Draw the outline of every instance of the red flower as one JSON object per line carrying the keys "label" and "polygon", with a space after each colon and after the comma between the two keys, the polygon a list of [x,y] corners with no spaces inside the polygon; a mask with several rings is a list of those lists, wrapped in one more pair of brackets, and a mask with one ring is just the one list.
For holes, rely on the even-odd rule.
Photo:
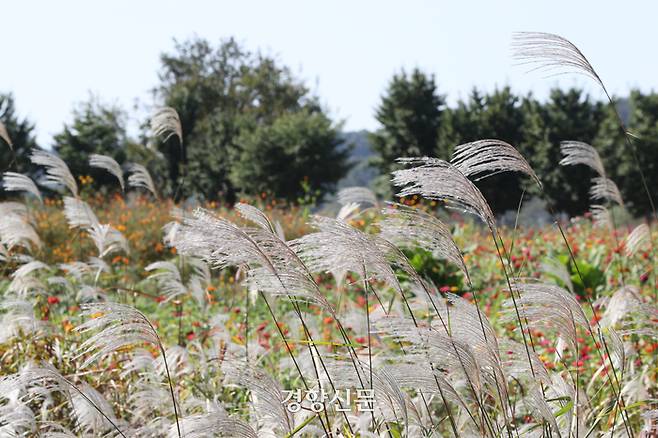
{"label": "red flower", "polygon": [[193,331],[189,331],[186,335],[187,340],[190,341],[194,340],[196,336],[194,332]]}
{"label": "red flower", "polygon": [[53,305],[58,304],[60,301],[58,297],[54,296],[49,296],[47,299],[48,304]]}

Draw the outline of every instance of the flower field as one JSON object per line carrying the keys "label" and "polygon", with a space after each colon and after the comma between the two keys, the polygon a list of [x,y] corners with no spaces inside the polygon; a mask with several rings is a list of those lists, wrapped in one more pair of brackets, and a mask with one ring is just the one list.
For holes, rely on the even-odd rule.
{"label": "flower field", "polygon": [[[279,205],[266,199],[255,200],[265,217],[242,204],[238,209],[210,204],[203,210],[174,210],[174,204],[143,195],[100,197],[82,192],[82,198],[98,217],[126,237],[124,243],[101,257],[90,233],[72,226],[61,197],[47,198],[42,205],[2,203],[6,215],[21,215],[39,238],[17,242],[5,255],[2,289],[4,309],[0,348],[3,376],[2,432],[8,436],[57,433],[156,436],[177,434],[176,418],[185,436],[205,436],[205,431],[225,431],[225,436],[321,436],[329,425],[337,436],[366,436],[377,431],[394,436],[432,436],[451,432],[451,420],[461,433],[481,427],[478,401],[467,393],[482,390],[481,400],[487,416],[502,415],[497,405],[508,401],[514,433],[542,431],[550,422],[529,397],[542,386],[551,399],[545,403],[558,429],[577,426],[626,434],[622,413],[629,426],[641,431],[656,390],[656,355],[655,320],[655,282],[648,235],[638,242],[629,240],[630,225],[612,234],[585,216],[562,225],[573,259],[557,227],[501,229],[498,246],[504,248],[501,258],[485,227],[458,214],[445,215],[436,202],[418,203],[418,196],[403,198],[398,206],[369,206],[364,210],[352,208],[345,220],[319,219],[303,208]],[[199,257],[179,254],[175,237],[203,215],[256,234],[266,216],[275,233],[303,254],[303,241],[316,233],[355,233],[353,238],[383,235],[396,211],[440,214],[462,256],[469,277],[429,246],[412,245],[403,249],[410,268],[389,259],[393,277],[388,279],[384,266],[366,266],[366,277],[345,265],[311,273],[321,299],[290,287],[289,295],[275,292],[276,287],[251,279],[255,267],[242,264],[212,270],[216,254]],[[477,303],[497,343],[500,366],[510,387],[503,402],[489,387],[486,366],[457,371],[444,350],[410,334],[415,320],[419,332],[433,327],[454,308],[454,339],[472,335],[472,355],[485,340],[466,332]],[[523,336],[511,312],[506,277],[558,289],[570,299],[566,305],[582,308],[583,326],[564,327],[550,299],[533,313],[534,302],[518,303],[527,324],[524,333],[536,371],[524,361]],[[371,377],[374,389],[347,407],[331,399],[345,399],[346,391],[368,390]],[[143,335],[138,320],[146,317],[157,338]],[[456,415],[461,402],[477,421]],[[464,387],[469,377],[483,379],[478,389]],[[101,338],[88,341],[100,329],[101,336],[115,336],[112,344]],[[578,413],[570,385],[579,385]],[[440,389],[454,393],[444,405]],[[444,379],[431,385],[431,370]],[[622,387],[623,406],[613,387]],[[324,264],[310,256],[308,267]],[[415,276],[423,277],[425,291],[420,289]],[[174,412],[169,388],[173,391],[177,408]],[[317,391],[327,391],[324,401]]]}

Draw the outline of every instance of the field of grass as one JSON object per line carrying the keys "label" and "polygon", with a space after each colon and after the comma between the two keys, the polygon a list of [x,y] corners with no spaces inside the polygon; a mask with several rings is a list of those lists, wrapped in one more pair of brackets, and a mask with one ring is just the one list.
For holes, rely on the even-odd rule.
{"label": "field of grass", "polygon": [[[332,430],[332,436],[540,435],[565,436],[631,435],[643,429],[656,390],[655,283],[649,235],[628,242],[629,227],[612,232],[583,217],[561,225],[568,245],[556,225],[538,229],[500,229],[496,246],[484,226],[458,215],[441,215],[464,263],[451,259],[441,236],[425,237],[418,221],[437,217],[437,202],[413,206],[377,206],[351,211],[345,219],[319,219],[304,208],[279,205],[266,199],[254,200],[264,213],[209,204],[205,211],[173,210],[173,203],[144,196],[93,196],[82,191],[82,197],[101,223],[112,225],[126,240],[100,257],[89,231],[71,226],[61,198],[50,198],[42,204],[2,204],[5,214],[22,218],[40,238],[20,237],[4,256],[0,358],[2,364],[0,430],[7,435],[67,436],[74,435],[177,436],[179,426],[184,436],[322,436]],[[404,249],[397,255],[377,239],[385,236]],[[511,283],[524,332],[520,330],[507,278]],[[247,236],[263,254],[248,248]],[[416,195],[401,202],[416,205]]]}

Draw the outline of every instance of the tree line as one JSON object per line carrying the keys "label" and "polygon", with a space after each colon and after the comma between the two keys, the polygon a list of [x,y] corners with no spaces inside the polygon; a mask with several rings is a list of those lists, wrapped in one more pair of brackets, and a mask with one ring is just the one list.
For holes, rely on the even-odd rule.
{"label": "tree line", "polygon": [[[593,98],[579,89],[552,89],[546,101],[540,101],[531,94],[517,95],[508,87],[499,88],[490,93],[483,93],[476,89],[452,107],[446,104],[446,96],[439,93],[435,77],[416,69],[410,73],[402,72],[392,78],[376,112],[376,117],[381,127],[369,137],[376,155],[373,162],[381,174],[376,184],[381,193],[391,193],[388,174],[399,167],[394,158],[408,156],[434,156],[448,160],[455,146],[475,140],[489,138],[501,139],[515,146],[528,160],[544,184],[543,193],[534,184],[510,173],[491,177],[480,187],[496,213],[516,209],[525,190],[526,196],[540,196],[556,210],[572,215],[581,214],[588,209],[590,181],[595,175],[585,166],[560,167],[560,141],[576,140],[592,144],[602,157],[608,174],[620,188],[627,207],[636,215],[648,214],[650,206],[632,158],[624,146],[624,137],[613,107]],[[628,97],[618,103],[626,125],[635,138],[639,157],[650,188],[658,182],[658,94],[633,90]]]}
{"label": "tree line", "polygon": [[[94,97],[75,108],[72,121],[54,136],[52,147],[78,176],[91,175],[98,190],[110,190],[114,187],[109,176],[88,167],[88,156],[93,153],[110,155],[120,163],[137,162],[147,165],[163,195],[233,202],[239,197],[266,193],[293,201],[310,194],[319,198],[333,190],[351,166],[349,145],[343,144],[340,121],[335,121],[307,86],[274,58],[246,50],[231,38],[215,46],[201,38],[176,43],[172,52],[161,54],[158,84],[153,88],[154,106],[170,106],[177,110],[182,126],[183,142],[174,137],[160,143],[149,135],[147,119],[143,121],[136,139],[127,134],[127,113],[120,107],[105,104]],[[564,168],[558,166],[560,141],[577,140],[592,144],[601,154],[609,176],[617,183],[629,208],[635,214],[644,214],[650,209],[632,160],[623,147],[624,138],[612,108],[578,89],[554,89],[544,102],[529,94],[517,95],[507,86],[486,94],[474,88],[466,98],[449,107],[433,76],[417,69],[394,75],[385,89],[375,114],[380,127],[368,137],[375,155],[371,163],[381,174],[373,184],[382,195],[391,196],[390,172],[398,168],[395,158],[408,156],[433,156],[448,159],[455,145],[479,139],[498,138],[516,146],[528,160],[545,185],[542,197],[558,211],[579,215],[588,209],[591,171],[583,166]],[[638,154],[651,188],[658,182],[658,94],[634,91],[624,100],[626,124],[637,140]],[[32,148],[39,148],[34,136],[34,124],[17,116],[13,95],[3,93],[0,97],[0,117],[14,143],[13,152],[4,147],[0,156],[1,169],[35,174],[27,156]],[[518,176],[506,174],[490,178],[481,188],[497,213],[516,208],[522,195],[537,196],[537,188]]]}

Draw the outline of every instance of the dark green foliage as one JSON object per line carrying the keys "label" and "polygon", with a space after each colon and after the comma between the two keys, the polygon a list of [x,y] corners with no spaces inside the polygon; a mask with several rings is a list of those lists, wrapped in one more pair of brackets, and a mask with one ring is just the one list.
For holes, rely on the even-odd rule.
{"label": "dark green foliage", "polygon": [[372,164],[380,170],[381,177],[377,184],[377,190],[383,194],[387,194],[391,188],[389,181],[391,172],[399,168],[394,159],[401,157],[434,156],[437,147],[445,102],[444,97],[438,94],[434,77],[426,75],[418,69],[414,69],[410,75],[403,71],[393,77],[379,106],[376,111],[376,119],[383,127],[371,135],[370,139],[373,149],[377,154]]}
{"label": "dark green foliage", "polygon": [[253,130],[243,131],[236,141],[236,146],[233,150],[235,155],[232,160],[234,164],[230,170],[229,179],[235,187],[239,187],[241,193],[252,194],[267,192],[289,199],[296,199],[303,195],[305,190],[318,195],[333,189],[335,184],[347,171],[346,161],[349,151],[337,149],[340,142],[337,130],[326,116],[320,112],[300,111],[279,116],[271,125],[262,125]]}
{"label": "dark green foliage", "polygon": [[6,94],[0,94],[0,120],[4,125],[13,144],[13,153],[10,147],[4,141],[0,140],[0,169],[3,171],[10,171],[31,174],[37,169],[30,163],[29,156],[31,150],[38,147],[34,134],[34,125],[26,119],[20,119],[16,112],[15,102],[12,94],[8,93]]}
{"label": "dark green foliage", "polygon": [[[565,167],[557,165],[561,159],[560,145],[562,141],[575,140],[594,145],[594,139],[597,134],[603,115],[603,104],[593,101],[580,90],[572,89],[566,91],[555,89],[550,92],[549,101],[542,105],[530,98],[526,99],[524,106],[524,141],[522,150],[544,184],[544,199],[551,204],[556,211],[563,211],[571,215],[583,214],[589,207],[589,182],[595,175],[587,166],[573,166]],[[530,193],[540,195],[539,190],[533,186]]]}
{"label": "dark green foliage", "polygon": [[[594,143],[602,157],[609,176],[616,182],[620,189],[627,208],[635,215],[649,215],[651,211],[650,205],[638,171],[637,164],[620,128],[615,114],[611,108],[607,108],[596,139]],[[650,191],[654,191],[658,183],[658,93],[643,94],[634,89],[630,95],[628,102],[628,129],[636,138],[632,139],[639,164],[646,177],[646,181]]]}
{"label": "dark green foliage", "polygon": [[[369,137],[376,157],[370,160],[380,171],[376,186],[385,193],[389,188],[390,173],[399,167],[393,162],[398,157],[433,156],[449,160],[456,145],[476,140],[491,138],[505,141],[516,147],[532,166],[544,185],[543,192],[524,176],[507,173],[493,176],[477,183],[495,212],[499,214],[517,208],[524,189],[528,196],[540,196],[556,211],[578,216],[588,210],[590,205],[589,190],[594,172],[584,166],[559,167],[561,158],[560,145],[562,141],[575,140],[591,144],[598,150],[605,164],[608,175],[617,183],[631,212],[636,215],[650,213],[650,206],[633,155],[627,145],[616,114],[610,105],[595,101],[580,89],[552,90],[547,102],[540,102],[531,95],[521,97],[512,93],[509,87],[498,89],[487,95],[474,89],[466,99],[458,101],[454,107],[446,107],[444,97],[438,94],[434,78],[415,69],[411,76],[404,73],[394,76],[376,112],[376,117],[382,127]],[[633,141],[650,190],[658,184],[658,94],[643,94],[633,90],[629,99],[622,102],[622,117],[630,132],[638,138]]]}
{"label": "dark green foliage", "polygon": [[[523,141],[522,130],[524,114],[521,107],[521,99],[513,94],[508,86],[483,97],[477,90],[473,90],[467,102],[460,101],[455,110],[450,110],[451,118],[450,136],[442,140],[438,151],[441,157],[447,159],[451,156],[452,150],[456,145],[487,138],[503,140],[517,147]],[[510,173],[504,173],[487,178],[477,184],[495,212],[502,212],[517,208],[522,193],[521,176]]]}
{"label": "dark green foliage", "polygon": [[[232,39],[224,41],[216,48],[205,40],[197,39],[177,44],[174,53],[162,55],[161,84],[157,90],[163,104],[175,108],[178,112],[181,120],[184,142],[183,147],[173,138],[159,148],[169,163],[169,180],[178,186],[186,167],[187,176],[182,191],[184,195],[194,194],[206,199],[224,198],[232,201],[238,193],[255,193],[261,189],[251,175],[267,175],[269,191],[285,187],[284,192],[276,195],[288,197],[298,193],[300,180],[292,180],[289,173],[290,158],[297,148],[300,153],[292,164],[309,169],[323,168],[313,179],[318,189],[325,191],[344,173],[344,155],[327,149],[339,145],[338,133],[331,125],[315,97],[311,96],[305,85],[293,77],[288,69],[280,66],[271,58],[245,51]],[[282,152],[268,157],[257,147],[263,146],[265,133],[277,134],[277,145],[267,140],[269,152]],[[335,170],[323,169],[331,159]],[[316,163],[316,159],[324,160],[322,164]]]}

